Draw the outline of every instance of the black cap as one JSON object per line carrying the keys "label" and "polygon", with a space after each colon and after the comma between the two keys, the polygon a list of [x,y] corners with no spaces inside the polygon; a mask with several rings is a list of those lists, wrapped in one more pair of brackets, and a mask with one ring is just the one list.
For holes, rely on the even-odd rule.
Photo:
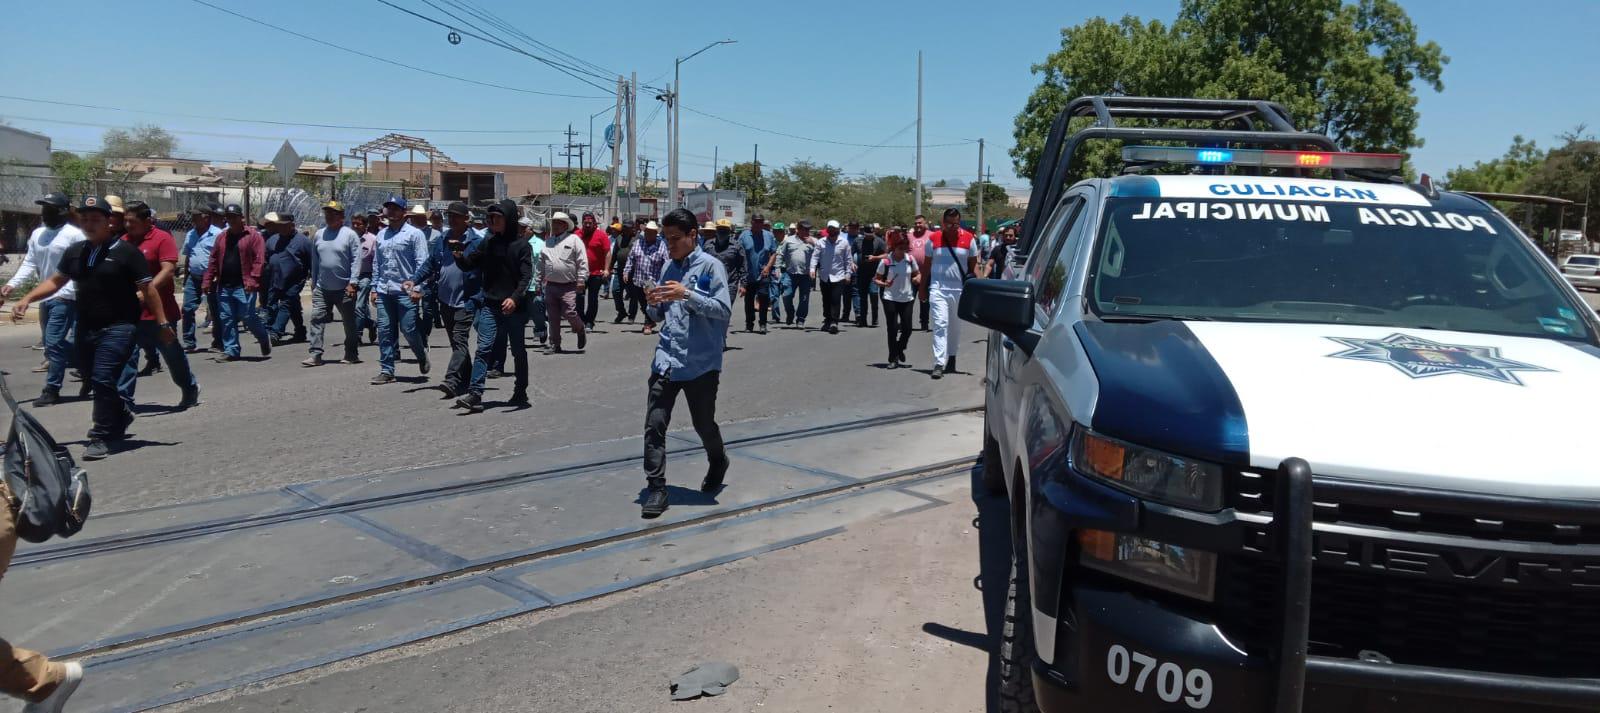
{"label": "black cap", "polygon": [[85,198],[78,208],[79,213],[92,211],[99,212],[107,216],[112,214],[111,204],[103,197],[90,196]]}
{"label": "black cap", "polygon": [[225,205],[222,212],[226,215],[234,215],[243,216],[244,212],[239,205],[230,203]]}
{"label": "black cap", "polygon": [[194,207],[189,211],[190,215],[215,215],[219,212],[216,204],[208,202]]}
{"label": "black cap", "polygon": [[278,223],[283,224],[291,224],[295,222],[295,218],[292,213],[284,212],[278,212]]}
{"label": "black cap", "polygon": [[64,210],[70,207],[70,200],[64,193],[58,192],[52,192],[35,201],[36,204],[43,206],[49,206]]}
{"label": "black cap", "polygon": [[813,227],[809,220],[802,220],[798,222],[798,227],[804,229],[809,230]]}
{"label": "black cap", "polygon": [[849,219],[846,224],[848,226],[859,226],[860,224],[859,219]]}
{"label": "black cap", "polygon": [[446,209],[447,213],[455,215],[470,216],[470,208],[465,202],[457,201],[449,204]]}

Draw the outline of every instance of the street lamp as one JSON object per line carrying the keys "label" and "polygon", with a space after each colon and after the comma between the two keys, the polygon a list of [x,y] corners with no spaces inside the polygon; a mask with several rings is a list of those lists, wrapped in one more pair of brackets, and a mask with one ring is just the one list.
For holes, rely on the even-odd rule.
{"label": "street lamp", "polygon": [[670,208],[676,208],[679,203],[678,178],[679,150],[679,142],[681,126],[681,119],[679,115],[679,106],[681,102],[681,81],[680,72],[681,64],[718,45],[733,44],[737,40],[727,39],[711,43],[686,57],[676,59],[674,67],[674,81],[669,97],[672,121],[668,181],[668,200]]}

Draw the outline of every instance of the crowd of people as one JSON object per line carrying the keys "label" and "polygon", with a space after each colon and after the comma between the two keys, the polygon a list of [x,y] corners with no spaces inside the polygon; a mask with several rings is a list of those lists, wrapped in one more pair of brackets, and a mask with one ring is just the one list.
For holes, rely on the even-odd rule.
{"label": "crowd of people", "polygon": [[[278,346],[306,343],[305,368],[326,365],[327,326],[336,322],[343,328],[341,363],[359,364],[364,343],[379,347],[374,385],[394,383],[403,345],[422,378],[432,373],[428,344],[435,329],[446,334],[451,356],[434,388],[467,412],[482,412],[486,379],[514,376],[509,405],[529,406],[528,327],[537,348],[560,354],[570,345],[582,353],[607,301],[615,324],[643,322],[641,332],[671,337],[647,305],[670,267],[670,248],[657,221],[644,217],[601,224],[596,215],[537,217],[505,199],[480,212],[459,201],[433,212],[393,195],[380,209],[349,216],[337,200],[322,206],[321,229],[301,230],[293,214],[271,211],[252,223],[239,205],[202,205],[190,213],[192,227],[180,241],[157,225],[149,205],[112,196],[90,197],[76,207],[58,192],[39,199],[42,217],[18,271],[0,291],[4,299],[32,279],[37,286],[15,303],[15,319],[38,304],[46,382],[34,406],[59,404],[69,372],[82,378],[79,396],[96,402],[85,458],[103,458],[123,439],[133,419],[137,379],[166,371],[182,393],[178,410],[197,405],[201,388],[187,360],[200,351],[207,330],[213,361],[244,361],[242,340],[247,332],[265,358]],[[935,228],[920,214],[908,228],[829,219],[819,231],[809,220],[770,224],[758,213],[743,227],[724,219],[692,226],[693,246],[721,264],[731,306],[742,302],[745,331],[759,335],[778,325],[837,334],[841,325],[885,329],[888,368],[910,367],[907,345],[914,327],[932,333],[931,377],[955,370],[959,298],[964,281],[999,271],[1015,238],[1015,226],[1004,227],[995,238],[962,228],[958,209],[949,209]],[[820,320],[812,313],[812,293],[820,292]],[[303,315],[303,293],[310,288],[310,316]]]}

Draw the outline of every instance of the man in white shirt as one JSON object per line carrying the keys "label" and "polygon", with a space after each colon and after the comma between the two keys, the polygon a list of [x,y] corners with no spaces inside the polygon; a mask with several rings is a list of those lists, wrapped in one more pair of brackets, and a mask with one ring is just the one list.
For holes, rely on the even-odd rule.
{"label": "man in white shirt", "polygon": [[[41,207],[42,224],[30,234],[26,254],[16,273],[0,290],[0,298],[9,298],[22,283],[35,278],[38,283],[46,281],[57,272],[62,255],[70,245],[86,240],[84,234],[75,226],[67,222],[71,204],[65,194],[56,191],[36,201]],[[37,408],[58,403],[67,368],[75,356],[73,340],[76,323],[76,285],[69,282],[40,304],[39,321],[43,326],[46,362],[46,383],[40,395],[33,403]]]}
{"label": "man in white shirt", "polygon": [[946,371],[954,372],[956,367],[955,357],[959,336],[959,320],[956,316],[964,281],[974,274],[977,256],[973,235],[960,227],[960,211],[954,207],[944,211],[941,230],[933,233],[926,246],[921,266],[923,274],[927,276],[928,291],[930,307],[934,362],[931,377],[939,380]]}
{"label": "man in white shirt", "polygon": [[831,220],[827,222],[826,232],[813,251],[811,266],[811,278],[820,281],[823,299],[824,322],[821,330],[837,335],[843,304],[849,293],[849,287],[855,268],[851,247],[848,237],[841,233],[839,221]]}
{"label": "man in white shirt", "polygon": [[589,275],[587,247],[582,238],[572,231],[573,219],[565,212],[557,212],[550,219],[550,236],[545,239],[545,248],[539,254],[540,265],[538,270],[543,281],[550,345],[554,353],[562,353],[560,320],[565,319],[577,337],[577,350],[582,351],[586,348],[587,336],[584,324],[577,310],[577,292],[584,287]]}

